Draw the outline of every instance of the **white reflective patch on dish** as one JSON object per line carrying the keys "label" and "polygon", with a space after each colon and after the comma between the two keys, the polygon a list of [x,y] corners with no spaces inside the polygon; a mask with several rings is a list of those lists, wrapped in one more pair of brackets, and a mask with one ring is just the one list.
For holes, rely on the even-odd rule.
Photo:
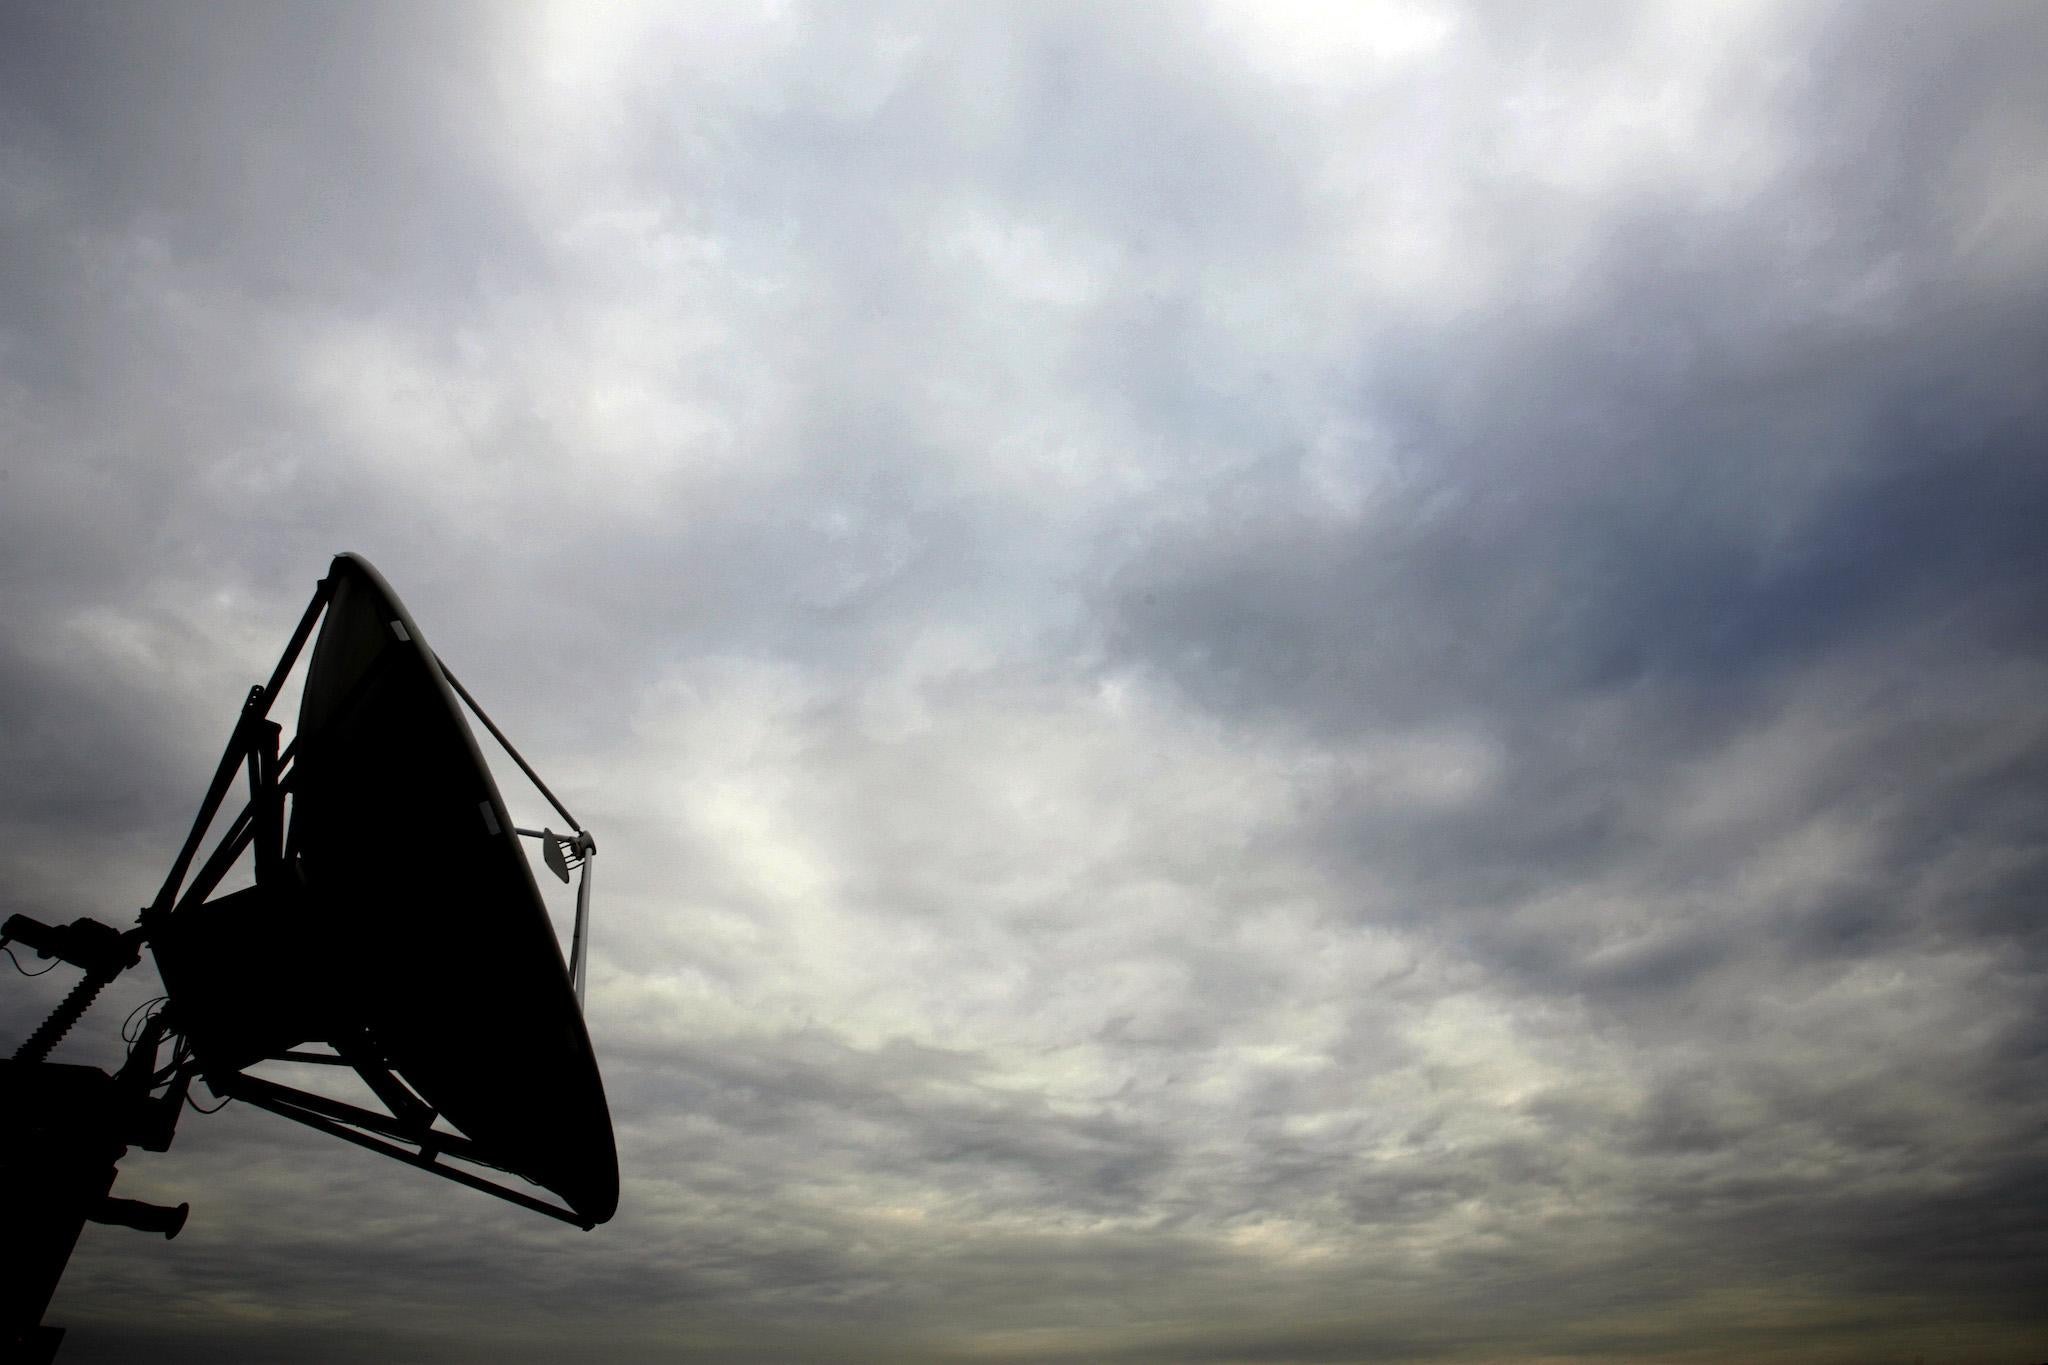
{"label": "white reflective patch on dish", "polygon": [[502,834],[502,829],[495,815],[490,802],[487,800],[479,803],[480,809],[486,829],[491,835],[496,836]]}
{"label": "white reflective patch on dish", "polygon": [[410,642],[411,638],[402,622],[394,619],[390,624],[394,634],[400,641]]}

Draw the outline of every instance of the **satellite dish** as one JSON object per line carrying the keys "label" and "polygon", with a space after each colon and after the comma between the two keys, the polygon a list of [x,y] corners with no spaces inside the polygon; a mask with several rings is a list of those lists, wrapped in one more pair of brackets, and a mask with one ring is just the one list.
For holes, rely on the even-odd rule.
{"label": "satellite dish", "polygon": [[[192,830],[157,898],[125,935],[89,921],[56,930],[16,915],[4,935],[85,968],[88,977],[0,1071],[0,1084],[36,1121],[0,1126],[24,1160],[54,1161],[61,1150],[93,1150],[76,1190],[49,1192],[33,1234],[46,1286],[8,1304],[0,1348],[26,1341],[85,1217],[165,1230],[171,1216],[108,1197],[115,1160],[130,1142],[163,1151],[194,1075],[214,1091],[588,1229],[614,1215],[620,1187],[606,1096],[580,1009],[594,843],[440,661],[388,583],[359,555],[336,557],[267,685],[252,690]],[[144,944],[152,950],[169,999],[116,1075],[47,1063],[49,1049]],[[516,828],[464,715],[466,703],[574,832]],[[550,871],[580,874],[571,958],[565,963],[519,837],[537,838]],[[249,1069],[271,1061],[351,1068],[382,1111],[293,1087]],[[285,748],[268,712],[318,621],[294,740]],[[238,773],[246,770],[250,799],[187,886],[186,876]],[[253,851],[255,885],[213,896],[232,866]],[[480,1175],[478,1167],[509,1173],[555,1196],[558,1204]],[[170,1066],[155,1064],[163,1040],[175,1042]]]}

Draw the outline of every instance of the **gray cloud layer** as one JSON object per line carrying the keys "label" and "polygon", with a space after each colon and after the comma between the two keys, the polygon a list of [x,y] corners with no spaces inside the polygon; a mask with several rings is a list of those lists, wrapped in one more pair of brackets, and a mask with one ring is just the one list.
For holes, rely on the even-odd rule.
{"label": "gray cloud layer", "polygon": [[[6,910],[116,919],[151,893],[232,716],[334,549],[361,549],[387,571],[444,654],[598,831],[605,851],[591,1015],[617,1118],[627,1191],[617,1223],[579,1237],[233,1107],[123,1170],[126,1191],[196,1204],[178,1243],[89,1232],[56,1308],[77,1359],[671,1359],[2015,1361],[2043,1356],[2043,932],[2048,334],[2042,17],[2032,5],[1335,8],[167,8],[12,7],[0,27],[0,687]],[[136,983],[66,1050],[100,1063]],[[56,993],[17,982],[0,1019],[18,1037]]]}

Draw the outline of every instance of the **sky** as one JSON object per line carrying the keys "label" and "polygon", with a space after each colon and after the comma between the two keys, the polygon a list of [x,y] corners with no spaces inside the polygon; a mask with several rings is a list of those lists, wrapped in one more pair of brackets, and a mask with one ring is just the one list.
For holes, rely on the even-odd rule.
{"label": "sky", "polygon": [[[164,875],[247,686],[265,676],[332,553],[360,551],[600,843],[587,1018],[610,1096],[624,1181],[618,1218],[584,1234],[233,1104],[124,1164],[118,1193],[193,1206],[177,1241],[89,1227],[49,1317],[71,1327],[64,1360],[1106,1362],[2019,1362],[2048,1359],[2048,929],[2048,10],[2032,3],[1248,4],[11,4],[0,13],[0,910],[126,924]],[[146,967],[108,994],[56,1060],[114,1065],[120,1015],[155,991]],[[62,992],[0,971],[0,1027],[18,1039]]]}

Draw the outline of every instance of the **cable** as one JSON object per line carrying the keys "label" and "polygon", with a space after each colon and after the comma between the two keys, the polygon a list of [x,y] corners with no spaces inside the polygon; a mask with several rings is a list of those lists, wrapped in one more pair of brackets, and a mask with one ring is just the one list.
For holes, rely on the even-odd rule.
{"label": "cable", "polygon": [[196,1112],[203,1115],[210,1115],[218,1112],[234,1101],[232,1096],[221,1099],[219,1103],[210,1108],[201,1107],[192,1097],[188,1091],[185,1098],[186,1103]]}
{"label": "cable", "polygon": [[184,1034],[168,1034],[172,1045],[171,1059],[151,1076],[150,1088],[154,1089],[173,1079],[179,1071],[187,1066],[191,1056],[190,1041]]}
{"label": "cable", "polygon": [[138,1026],[137,1016],[167,1002],[168,997],[161,995],[143,1002],[130,1011],[121,1028],[120,1035],[124,1041],[132,1045],[139,1039],[143,1030],[154,1015],[145,1016]]}
{"label": "cable", "polygon": [[31,978],[46,974],[57,966],[59,960],[53,959],[49,965],[38,971],[29,971],[24,968],[8,946],[0,943],[0,951],[4,951],[20,974]]}
{"label": "cable", "polygon": [[181,1047],[173,1052],[172,1060],[155,1071],[151,1077],[150,1088],[154,1089],[174,1079],[179,1070],[185,1066],[189,1056]]}

